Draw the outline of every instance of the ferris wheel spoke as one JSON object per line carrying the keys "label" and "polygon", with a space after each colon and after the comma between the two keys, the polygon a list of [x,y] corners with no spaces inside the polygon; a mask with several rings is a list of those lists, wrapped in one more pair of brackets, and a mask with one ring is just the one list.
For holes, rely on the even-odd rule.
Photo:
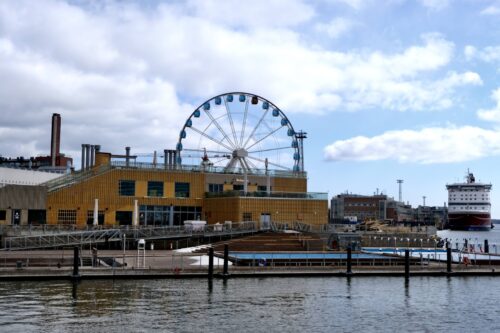
{"label": "ferris wheel spoke", "polygon": [[229,158],[224,158],[220,159],[212,163],[215,165],[219,163],[228,159]]}
{"label": "ferris wheel spoke", "polygon": [[218,129],[222,134],[227,141],[233,148],[234,150],[236,147],[236,142],[233,142],[231,141],[226,133],[217,121],[213,116],[209,110],[206,110],[205,112],[209,117]]}
{"label": "ferris wheel spoke", "polygon": [[281,147],[265,149],[253,151],[248,151],[248,153],[257,153],[271,151],[281,150],[288,149],[294,149],[294,148],[290,146],[291,147]]}
{"label": "ferris wheel spoke", "polygon": [[226,113],[230,122],[230,125],[231,127],[234,140],[235,145],[237,142],[237,138],[235,129],[231,113],[227,102],[226,98],[223,98],[226,110]]}
{"label": "ferris wheel spoke", "polygon": [[187,148],[182,149],[185,151],[192,152],[208,153],[215,154],[229,154],[229,151],[221,151],[211,150],[201,149]]}
{"label": "ferris wheel spoke", "polygon": [[248,159],[245,159],[245,162],[254,169],[258,169],[258,167],[252,162]]}
{"label": "ferris wheel spoke", "polygon": [[246,102],[245,106],[244,115],[243,121],[241,134],[240,137],[240,142],[239,140],[240,148],[242,145],[244,136],[246,125],[248,111],[249,99],[247,99]]}
{"label": "ferris wheel spoke", "polygon": [[216,139],[202,131],[196,128],[191,126],[189,128],[203,136],[212,141],[224,147],[230,151],[234,150],[233,149],[225,144],[221,141]]}
{"label": "ferris wheel spoke", "polygon": [[273,130],[262,138],[255,142],[251,145],[249,147],[245,148],[247,151],[252,147],[266,139],[270,136],[277,132],[278,131],[284,127],[282,126],[279,127]]}
{"label": "ferris wheel spoke", "polygon": [[[258,129],[262,122],[265,118],[270,108],[268,108],[264,113],[255,126],[242,147],[245,148],[248,143],[255,133],[257,129]],[[248,149],[247,147],[246,149]]]}
{"label": "ferris wheel spoke", "polygon": [[[286,170],[291,170],[290,168],[280,165],[279,164],[268,161],[267,162],[268,164]],[[260,162],[265,164],[266,162],[266,161],[252,156],[248,156],[246,157]]]}

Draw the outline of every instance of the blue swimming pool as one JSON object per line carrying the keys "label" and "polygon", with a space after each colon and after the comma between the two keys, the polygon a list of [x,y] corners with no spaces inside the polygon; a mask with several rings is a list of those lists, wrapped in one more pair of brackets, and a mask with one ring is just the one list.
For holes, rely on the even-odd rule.
{"label": "blue swimming pool", "polygon": [[[230,252],[229,256],[235,259],[242,260],[284,260],[288,259],[305,260],[326,260],[330,259],[345,260],[347,259],[347,253],[246,253]],[[352,260],[361,259],[388,259],[388,257],[383,255],[373,254],[359,253],[352,253]]]}
{"label": "blue swimming pool", "polygon": [[404,255],[405,250],[409,249],[411,254],[412,253],[446,253],[446,250],[441,248],[436,249],[432,248],[380,248],[362,248],[361,250],[364,252],[386,253],[390,254],[399,253],[403,253]]}

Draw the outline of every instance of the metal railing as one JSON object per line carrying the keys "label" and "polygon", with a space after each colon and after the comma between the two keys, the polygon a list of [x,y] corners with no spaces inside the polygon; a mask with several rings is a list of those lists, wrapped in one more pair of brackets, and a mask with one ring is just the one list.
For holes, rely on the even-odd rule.
{"label": "metal railing", "polygon": [[312,192],[272,192],[268,193],[265,191],[256,191],[250,192],[240,191],[232,190],[234,191],[214,192],[206,192],[205,195],[206,198],[236,197],[244,197],[267,198],[275,198],[298,199],[321,200],[328,200],[328,193]]}
{"label": "metal railing", "polygon": [[250,175],[266,176],[268,175],[272,177],[299,178],[307,178],[307,172],[298,172],[283,170],[275,170],[255,169],[231,168],[212,166],[190,165],[179,164],[175,165],[171,165],[160,163],[155,163],[137,162],[133,160],[128,161],[128,162],[120,160],[111,160],[111,166],[119,168],[134,169],[138,169],[159,170],[157,171],[168,170],[182,172],[200,172],[224,174],[233,174],[242,175],[246,173]]}
{"label": "metal railing", "polygon": [[41,184],[47,186],[48,193],[73,185],[102,174],[112,169],[111,165],[103,165],[96,167],[89,170],[81,170],[49,181]]}
{"label": "metal railing", "polygon": [[118,229],[109,229],[105,230],[80,231],[70,232],[65,232],[34,236],[29,236],[9,237],[5,239],[5,249],[12,250],[22,250],[42,248],[48,248],[77,245],[101,243],[109,241],[114,241],[121,240],[121,231]]}
{"label": "metal railing", "polygon": [[191,237],[195,236],[204,237],[252,234],[259,230],[257,222],[241,222],[237,223],[216,224],[201,226],[126,226],[106,228],[96,227],[92,229],[88,228],[84,230],[57,228],[62,226],[52,226],[55,228],[41,228],[38,233],[28,229],[30,233],[22,235],[20,231],[16,237],[5,233],[5,245],[4,250],[20,250],[62,247],[67,246],[91,244],[123,240],[123,235],[128,239],[143,239],[148,240]]}

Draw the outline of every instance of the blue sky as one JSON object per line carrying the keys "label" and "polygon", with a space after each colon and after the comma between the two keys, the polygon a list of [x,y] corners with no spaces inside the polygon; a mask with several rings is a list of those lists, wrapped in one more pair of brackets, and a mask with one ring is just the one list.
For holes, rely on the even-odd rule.
{"label": "blue sky", "polygon": [[239,1],[90,1],[0,1],[0,155],[10,156],[46,154],[49,150],[50,116],[55,111],[63,116],[63,151],[74,157],[78,166],[81,143],[101,144],[106,151],[121,152],[125,146],[132,146],[133,152],[145,153],[174,147],[180,128],[194,108],[211,97],[229,91],[244,91],[261,95],[279,106],[288,116],[295,127],[310,133],[305,145],[306,168],[309,173],[309,191],[327,192],[331,196],[344,191],[369,195],[378,189],[396,198],[398,193],[396,179],[404,179],[403,198],[414,205],[421,204],[424,195],[427,204],[442,205],[447,199],[445,184],[461,180],[468,168],[476,174],[476,179],[493,184],[492,217],[500,218],[500,174],[497,170],[500,163],[500,84],[497,79],[500,68],[500,1],[486,0],[390,0],[386,1],[366,0],[306,1],[295,0]]}

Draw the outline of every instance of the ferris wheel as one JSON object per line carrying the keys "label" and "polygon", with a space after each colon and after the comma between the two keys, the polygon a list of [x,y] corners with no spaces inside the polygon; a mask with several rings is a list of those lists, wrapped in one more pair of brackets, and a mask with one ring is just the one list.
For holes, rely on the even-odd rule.
{"label": "ferris wheel", "polygon": [[303,171],[302,148],[302,136],[295,131],[287,116],[275,105],[262,97],[252,94],[240,92],[235,92],[216,96],[208,100],[195,109],[186,121],[179,135],[179,139],[176,147],[177,155],[177,164],[184,164],[223,167],[227,171],[239,170],[250,173],[257,170],[270,169],[299,172]]}

